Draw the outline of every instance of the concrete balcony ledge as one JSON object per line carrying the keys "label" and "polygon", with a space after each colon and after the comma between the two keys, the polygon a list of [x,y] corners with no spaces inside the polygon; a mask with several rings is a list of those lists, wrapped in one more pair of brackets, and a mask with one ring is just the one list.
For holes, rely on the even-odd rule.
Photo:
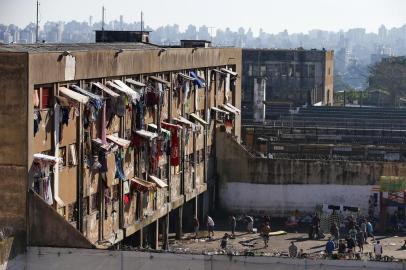
{"label": "concrete balcony ledge", "polygon": [[138,231],[142,228],[152,223],[160,218],[164,216],[171,210],[170,205],[171,204],[166,203],[165,204],[155,211],[153,212],[149,215],[140,220],[139,220],[123,229],[125,237],[127,237],[133,234]]}
{"label": "concrete balcony ledge", "polygon": [[185,200],[186,202],[196,197],[207,190],[207,184],[205,183],[200,185],[199,185],[194,189],[193,189],[185,194]]}

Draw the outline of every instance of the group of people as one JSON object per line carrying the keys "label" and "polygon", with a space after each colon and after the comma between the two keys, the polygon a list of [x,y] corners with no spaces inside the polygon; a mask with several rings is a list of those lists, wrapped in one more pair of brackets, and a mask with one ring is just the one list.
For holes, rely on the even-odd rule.
{"label": "group of people", "polygon": [[[235,238],[235,234],[237,223],[237,218],[232,214],[229,219],[230,230],[230,234],[226,232],[221,239],[220,247],[224,249],[226,248],[228,240],[231,238]],[[270,223],[270,219],[267,215],[263,217],[263,222],[261,227],[260,234],[263,239],[265,247],[268,247],[269,241],[269,233],[271,232]],[[206,214],[206,220],[207,234],[209,238],[214,238],[214,230],[215,224],[214,219],[210,216]],[[255,233],[254,226],[254,219],[252,216],[246,215],[244,219],[246,223],[246,229],[248,233]],[[200,227],[199,219],[195,216],[193,219],[193,226],[194,230],[195,238],[198,238],[198,234]]]}
{"label": "group of people", "polygon": [[[371,222],[364,218],[356,220],[351,216],[347,218],[346,226],[342,229],[344,229],[343,235],[339,232],[341,231],[336,222],[331,221],[330,232],[331,236],[326,244],[325,250],[327,255],[331,256],[336,248],[338,251],[337,253],[339,257],[345,257],[348,255],[349,258],[354,258],[356,251],[357,246],[358,248],[358,252],[363,254],[364,250],[364,244],[368,244],[368,238],[371,237],[374,239],[373,230],[373,226]],[[382,246],[378,240],[375,244],[374,248],[375,258],[380,259],[383,251]]]}

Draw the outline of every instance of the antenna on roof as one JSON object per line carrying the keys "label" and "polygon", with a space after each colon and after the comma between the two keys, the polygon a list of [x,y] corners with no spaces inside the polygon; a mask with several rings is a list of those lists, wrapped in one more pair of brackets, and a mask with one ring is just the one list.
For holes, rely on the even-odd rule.
{"label": "antenna on roof", "polygon": [[105,8],[106,7],[102,6],[102,31],[104,31],[104,25],[105,21],[104,23],[105,12]]}
{"label": "antenna on roof", "polygon": [[36,43],[38,43],[39,35],[39,6],[40,4],[38,0],[37,0],[36,5]]}
{"label": "antenna on roof", "polygon": [[104,32],[105,16],[105,8],[103,4],[102,9],[102,41],[103,43],[105,39]]}
{"label": "antenna on roof", "polygon": [[143,13],[141,10],[141,23],[140,21],[141,25],[141,32],[143,32]]}

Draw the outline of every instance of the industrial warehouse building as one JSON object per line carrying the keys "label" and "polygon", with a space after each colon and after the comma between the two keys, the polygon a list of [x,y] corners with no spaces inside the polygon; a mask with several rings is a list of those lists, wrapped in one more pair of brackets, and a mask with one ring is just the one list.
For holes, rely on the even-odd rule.
{"label": "industrial warehouse building", "polygon": [[63,247],[108,248],[122,244],[157,248],[159,234],[167,246],[168,233],[175,231],[180,238],[185,220],[184,208],[189,220],[196,214],[202,221],[204,215],[210,212],[216,196],[215,139],[217,133],[225,133],[236,141],[240,141],[240,99],[241,49],[229,48],[212,48],[194,43],[192,48],[180,48],[163,48],[146,42],[147,32],[136,35],[138,40],[124,42],[85,44],[0,45],[0,84],[1,88],[0,131],[2,138],[0,145],[0,196],[5,199],[0,205],[0,228],[10,228],[10,239],[13,251],[23,250],[26,245]]}

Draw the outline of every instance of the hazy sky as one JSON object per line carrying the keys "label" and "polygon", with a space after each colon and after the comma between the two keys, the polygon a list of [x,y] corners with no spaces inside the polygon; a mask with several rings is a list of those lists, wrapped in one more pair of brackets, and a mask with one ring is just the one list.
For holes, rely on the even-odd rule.
{"label": "hazy sky", "polygon": [[[101,8],[103,4],[106,8],[106,21],[117,19],[123,14],[125,22],[139,20],[140,10],[144,11],[146,24],[154,28],[158,26],[177,23],[183,30],[188,24],[203,25],[219,28],[229,27],[234,30],[241,26],[245,28],[251,27],[256,33],[261,28],[267,32],[275,33],[287,29],[290,33],[297,32],[306,32],[311,29],[336,30],[358,27],[363,27],[374,33],[382,23],[389,27],[400,26],[406,23],[406,0],[232,0],[207,0],[201,1],[181,0],[40,0],[40,20],[42,24],[49,20],[56,21],[60,20],[65,21],[75,20],[88,21],[91,14],[94,22],[101,20]],[[0,23],[12,23],[22,26],[35,21],[35,0],[0,0]]]}

